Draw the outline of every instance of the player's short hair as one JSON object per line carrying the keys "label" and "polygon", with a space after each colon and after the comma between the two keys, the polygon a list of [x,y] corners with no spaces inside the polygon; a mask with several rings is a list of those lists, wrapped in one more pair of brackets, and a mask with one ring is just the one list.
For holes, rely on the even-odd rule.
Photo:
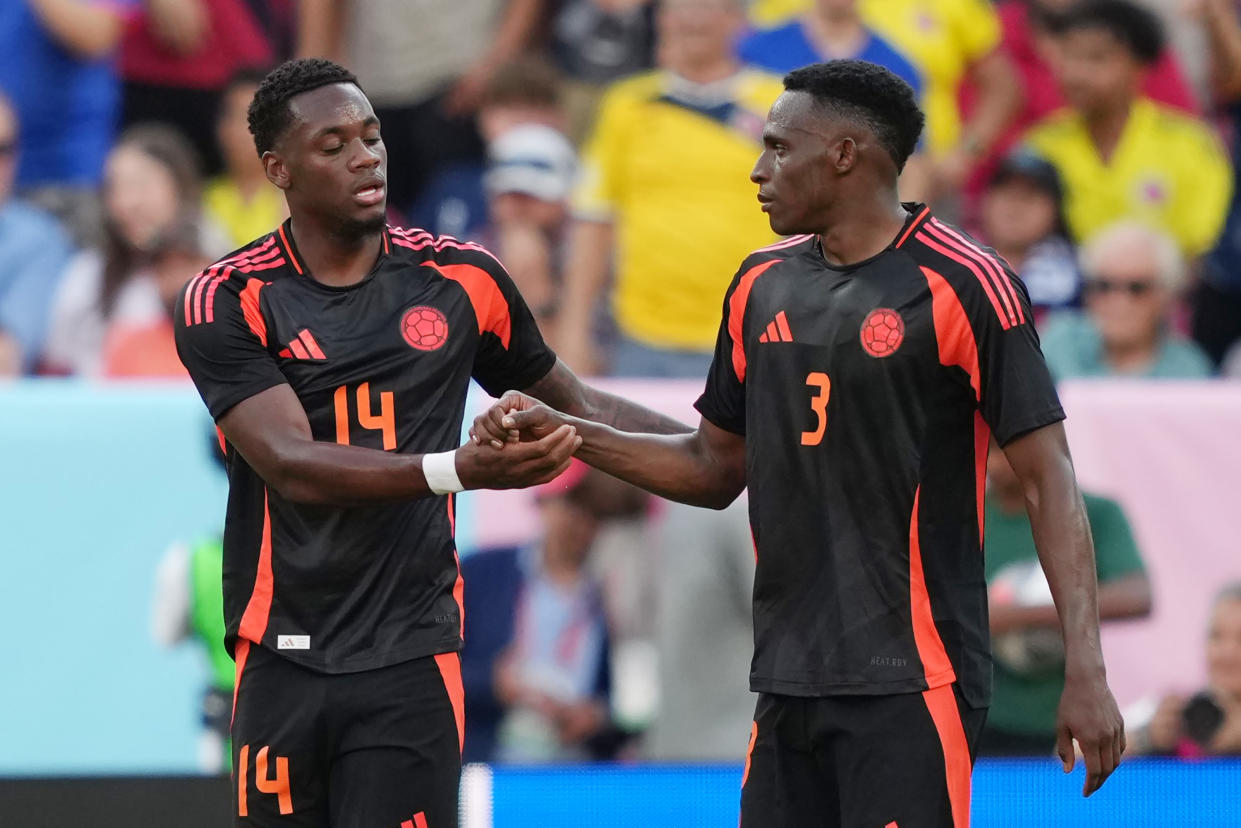
{"label": "player's short hair", "polygon": [[835,60],[811,65],[790,72],[783,80],[785,90],[805,92],[833,116],[858,122],[871,130],[900,171],[915,150],[925,122],[924,116],[918,106],[913,89],[902,79],[884,67],[860,60]]}
{"label": "player's short hair", "polygon": [[260,156],[269,151],[292,122],[292,115],[288,102],[295,96],[331,84],[350,83],[360,88],[357,78],[352,72],[329,60],[318,58],[287,60],[264,77],[248,109],[248,125],[255,140],[256,150]]}
{"label": "player's short hair", "polygon": [[1165,35],[1163,26],[1158,16],[1143,6],[1128,0],[1079,0],[1059,15],[1055,27],[1061,33],[1086,29],[1104,29],[1129,50],[1139,62],[1149,65],[1157,62],[1165,47]]}

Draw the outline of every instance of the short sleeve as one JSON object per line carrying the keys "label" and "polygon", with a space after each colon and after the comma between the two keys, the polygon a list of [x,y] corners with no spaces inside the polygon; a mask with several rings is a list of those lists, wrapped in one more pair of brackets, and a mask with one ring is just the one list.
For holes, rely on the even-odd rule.
{"label": "short sleeve", "polygon": [[1102,582],[1145,571],[1128,521],[1120,505],[1113,500],[1085,494],[1084,499],[1094,545],[1098,580]]}
{"label": "short sleeve", "polygon": [[266,324],[260,308],[260,294],[264,282],[254,278],[240,291],[233,285],[200,283],[207,276],[199,275],[184,287],[176,305],[175,320],[175,336],[178,355],[187,370],[212,417],[217,420],[237,404],[267,389],[287,382],[266,345]]}
{"label": "short sleeve", "polygon": [[460,280],[469,294],[479,322],[481,341],[475,357],[473,376],[488,393],[498,397],[509,389],[525,390],[540,380],[555,366],[556,356],[544,341],[533,315],[504,267],[489,254],[480,250],[472,255],[475,261],[474,270],[478,275],[477,281]]}
{"label": "short sleeve", "polygon": [[623,177],[618,166],[625,152],[625,126],[624,111],[627,101],[613,91],[604,97],[593,129],[582,150],[577,180],[571,200],[573,213],[578,218],[590,221],[609,221],[619,205],[621,194],[620,189]]}
{"label": "short sleeve", "polygon": [[694,406],[705,419],[724,430],[741,435],[746,434],[746,415],[744,371],[745,358],[742,334],[744,303],[734,302],[739,286],[739,279],[735,279],[726,294],[714,354],[703,393]]}
{"label": "short sleeve", "polygon": [[982,415],[1001,446],[1030,431],[1063,420],[1064,416],[1052,378],[1042,353],[1027,290],[1022,282],[1005,267],[1002,279],[992,283],[992,292],[988,294],[979,280],[979,290],[969,292],[971,322],[977,340],[980,388],[978,402]]}

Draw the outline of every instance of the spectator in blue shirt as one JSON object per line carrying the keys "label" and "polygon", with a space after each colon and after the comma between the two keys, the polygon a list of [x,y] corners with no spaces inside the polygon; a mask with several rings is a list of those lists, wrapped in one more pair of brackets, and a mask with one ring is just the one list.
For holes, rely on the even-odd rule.
{"label": "spectator in blue shirt", "polygon": [[[910,60],[863,22],[857,8],[858,0],[815,0],[804,14],[774,28],[753,31],[742,38],[737,45],[737,55],[742,61],[781,75],[808,64],[839,59],[858,59],[883,66],[907,82],[913,89],[916,96],[921,96],[923,85],[921,76]],[[919,151],[909,159],[901,180],[901,197],[906,200],[921,201],[926,199],[930,190],[930,171]]]}
{"label": "spectator in blue shirt", "polygon": [[34,207],[11,198],[19,157],[18,151],[19,135],[17,117],[10,103],[0,94],[0,354],[7,355],[0,359],[0,374],[29,373],[42,350],[47,328],[52,299],[64,267],[72,252],[69,240],[55,219]]}
{"label": "spectator in blue shirt", "polygon": [[120,88],[114,61],[128,9],[136,5],[136,0],[5,0],[0,6],[0,89],[10,98],[27,139],[22,145],[16,183],[19,192],[53,189],[81,194],[96,189],[102,178],[103,163],[113,139],[120,102]]}

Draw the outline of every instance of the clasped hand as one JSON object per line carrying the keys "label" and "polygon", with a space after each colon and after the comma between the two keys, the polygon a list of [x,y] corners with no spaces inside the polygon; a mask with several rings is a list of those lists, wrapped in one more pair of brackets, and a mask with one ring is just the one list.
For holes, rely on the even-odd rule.
{"label": "clasped hand", "polygon": [[521,488],[544,483],[556,478],[569,467],[573,455],[581,445],[582,439],[566,417],[532,398],[514,391],[506,393],[501,400],[476,418],[469,432],[470,440],[458,450],[457,470],[465,489],[484,488],[499,489]]}

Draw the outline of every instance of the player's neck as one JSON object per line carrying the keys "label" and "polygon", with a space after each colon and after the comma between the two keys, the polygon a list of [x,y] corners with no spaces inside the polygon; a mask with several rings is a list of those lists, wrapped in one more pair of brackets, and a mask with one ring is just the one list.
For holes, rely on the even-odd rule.
{"label": "player's neck", "polygon": [[293,240],[304,263],[307,274],[320,283],[334,287],[347,287],[363,281],[373,268],[382,246],[382,230],[354,236],[345,236],[331,231],[305,219],[300,222],[296,219],[290,223]]}
{"label": "player's neck", "polygon": [[908,213],[901,204],[896,192],[873,196],[870,200],[843,198],[838,200],[826,228],[819,235],[823,254],[828,263],[835,266],[846,266],[864,261],[880,253],[892,244],[908,219]]}

